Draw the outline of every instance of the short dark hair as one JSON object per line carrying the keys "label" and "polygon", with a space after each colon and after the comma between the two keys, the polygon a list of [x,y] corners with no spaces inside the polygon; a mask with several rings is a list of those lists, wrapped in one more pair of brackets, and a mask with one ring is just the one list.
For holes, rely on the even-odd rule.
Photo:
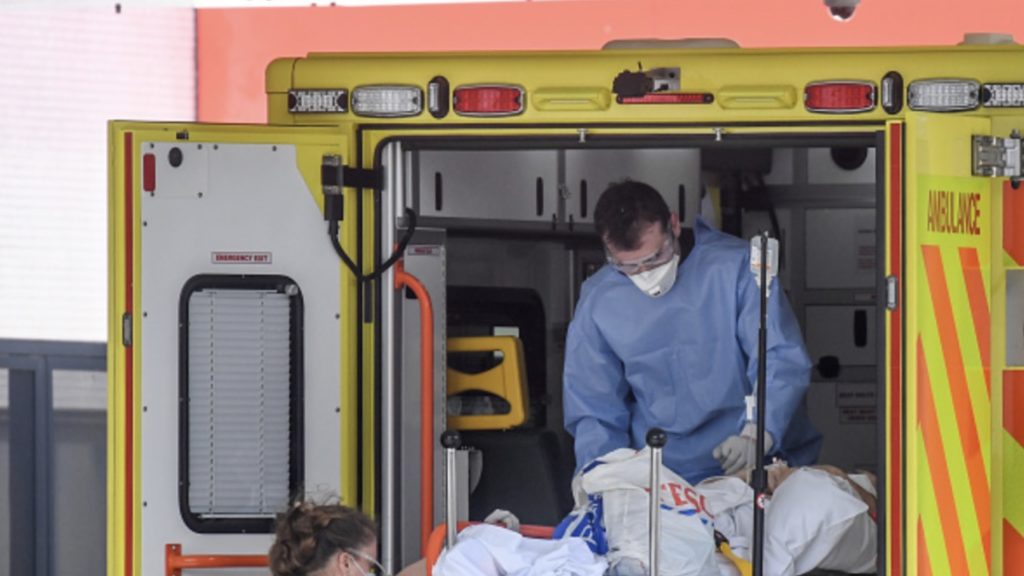
{"label": "short dark hair", "polygon": [[660,223],[666,231],[669,227],[670,211],[662,196],[651,185],[627,179],[622,181],[613,183],[603,192],[594,209],[594,221],[597,232],[603,241],[619,249],[632,250],[639,246],[641,233],[649,224]]}
{"label": "short dark hair", "polygon": [[340,504],[318,504],[301,500],[294,503],[277,517],[275,540],[269,551],[268,558],[270,571],[273,576],[302,576],[322,569],[337,552],[357,550],[376,540],[376,528],[372,520],[358,510]]}

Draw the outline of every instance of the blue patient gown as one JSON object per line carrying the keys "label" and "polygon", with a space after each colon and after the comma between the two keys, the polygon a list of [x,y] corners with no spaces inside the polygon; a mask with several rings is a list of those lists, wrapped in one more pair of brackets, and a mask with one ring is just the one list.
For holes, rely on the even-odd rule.
{"label": "blue patient gown", "polygon": [[[752,393],[757,379],[760,295],[750,268],[749,243],[715,230],[699,218],[695,228],[695,246],[679,267],[678,278],[669,292],[658,299],[647,296],[627,277],[607,265],[584,283],[567,339],[563,385],[566,429],[574,436],[577,468],[618,447],[643,448],[647,430],[654,425],[666,430],[669,440],[663,454],[665,464],[692,483],[724,472],[711,451],[729,436],[740,432],[746,420],[745,397]],[[766,428],[776,443],[770,454],[785,458],[792,467],[816,462],[822,439],[807,417],[804,401],[811,367],[794,315],[777,281],[772,284],[767,313],[767,393]]]}

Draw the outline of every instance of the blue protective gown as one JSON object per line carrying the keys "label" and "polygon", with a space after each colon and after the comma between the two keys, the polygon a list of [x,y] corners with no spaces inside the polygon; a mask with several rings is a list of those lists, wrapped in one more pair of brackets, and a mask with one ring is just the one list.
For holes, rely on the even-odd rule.
{"label": "blue protective gown", "polygon": [[[753,393],[758,367],[759,289],[750,270],[749,243],[711,228],[700,218],[695,225],[695,246],[679,267],[677,280],[668,293],[656,299],[646,295],[625,275],[606,265],[583,284],[580,299],[568,332],[563,384],[566,429],[574,436],[577,468],[617,447],[643,448],[647,429],[656,425],[669,433],[663,463],[692,483],[724,472],[711,451],[728,436],[738,434],[746,421],[745,397]],[[816,462],[822,440],[807,416],[804,402],[811,366],[795,316],[776,280],[767,303],[767,430],[775,441],[771,454],[785,458],[792,467]]]}

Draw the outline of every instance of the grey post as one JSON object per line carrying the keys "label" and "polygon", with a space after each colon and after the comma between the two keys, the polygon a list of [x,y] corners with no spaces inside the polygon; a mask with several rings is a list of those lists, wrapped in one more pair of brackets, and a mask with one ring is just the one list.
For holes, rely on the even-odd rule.
{"label": "grey post", "polygon": [[649,516],[649,576],[658,576],[658,544],[660,533],[660,473],[662,458],[662,450],[667,442],[667,434],[659,428],[653,427],[647,432],[646,441],[651,453],[650,465]]}
{"label": "grey post", "polygon": [[441,434],[441,443],[444,449],[446,461],[445,488],[446,511],[445,516],[447,540],[447,547],[451,549],[455,545],[457,530],[457,507],[455,459],[455,454],[461,443],[460,434],[454,430],[447,430]]}

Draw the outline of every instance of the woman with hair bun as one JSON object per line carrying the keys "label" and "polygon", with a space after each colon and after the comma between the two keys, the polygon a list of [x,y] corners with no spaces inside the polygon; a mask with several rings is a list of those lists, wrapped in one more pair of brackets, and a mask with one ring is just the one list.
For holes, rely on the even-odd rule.
{"label": "woman with hair bun", "polygon": [[317,505],[303,501],[291,505],[288,510],[278,515],[275,540],[269,551],[269,565],[272,576],[367,576],[374,573],[384,574],[383,568],[376,559],[377,540],[376,526],[366,515],[355,509],[341,505]]}

